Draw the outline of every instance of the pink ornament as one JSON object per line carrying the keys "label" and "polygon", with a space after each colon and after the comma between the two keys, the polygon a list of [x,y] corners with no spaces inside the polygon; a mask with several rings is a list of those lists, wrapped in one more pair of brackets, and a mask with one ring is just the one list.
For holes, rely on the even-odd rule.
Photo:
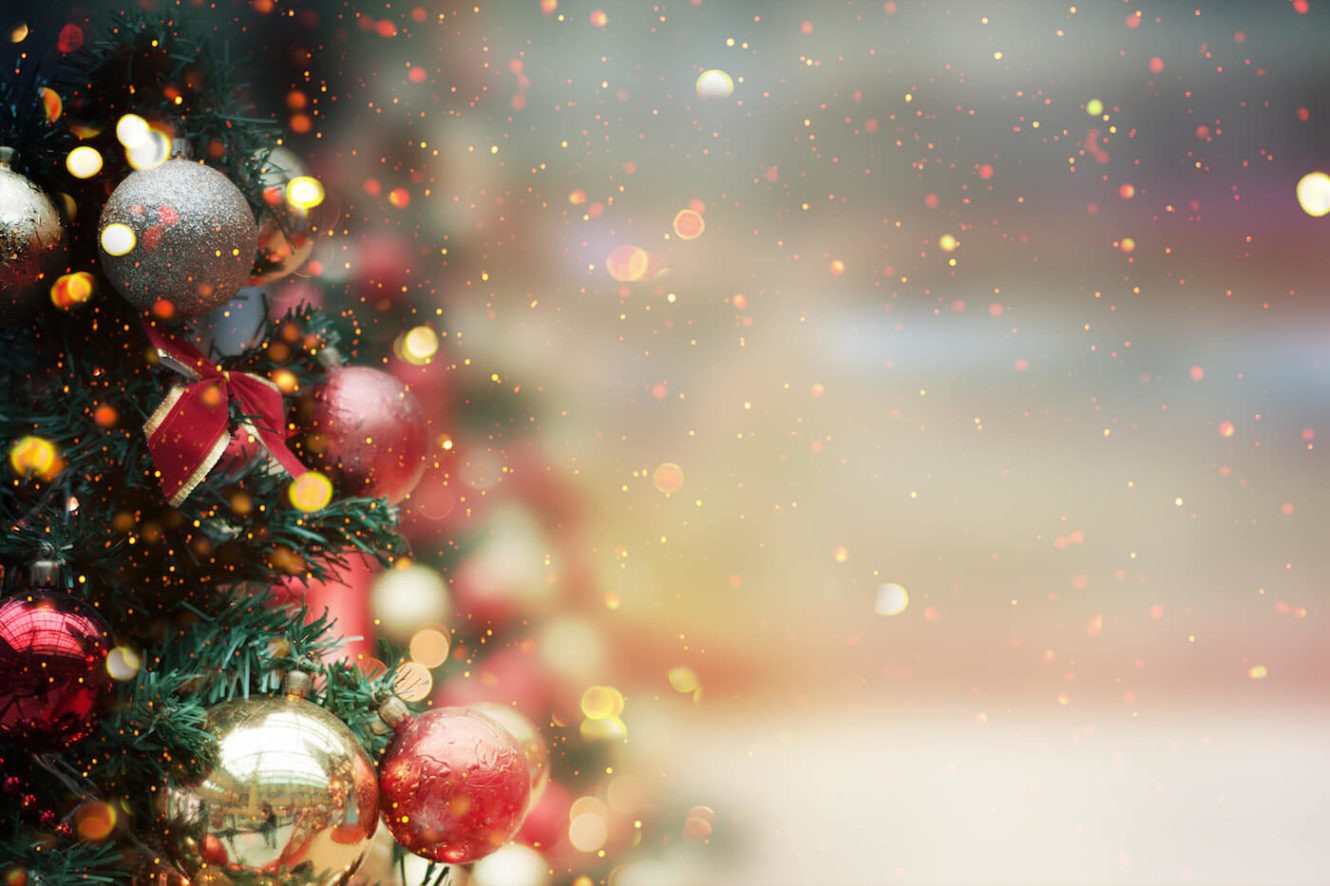
{"label": "pink ornament", "polygon": [[425,416],[414,394],[388,373],[368,367],[350,366],[331,370],[325,383],[315,390],[300,452],[308,455],[310,466],[329,475],[345,495],[385,498],[396,505],[412,492],[424,473],[428,440]]}

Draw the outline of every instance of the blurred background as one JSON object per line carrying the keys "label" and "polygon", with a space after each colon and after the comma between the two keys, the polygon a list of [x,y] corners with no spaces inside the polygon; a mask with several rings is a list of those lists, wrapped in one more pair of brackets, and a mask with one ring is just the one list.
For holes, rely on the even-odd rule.
{"label": "blurred background", "polygon": [[[414,547],[447,582],[452,634],[469,638],[436,675],[444,699],[486,697],[553,710],[551,725],[614,744],[605,780],[552,831],[565,847],[549,864],[558,883],[1316,883],[1330,878],[1330,707],[1327,702],[1325,435],[1330,432],[1326,271],[1330,172],[1325,3],[796,2],[568,0],[320,3],[313,0],[231,0],[190,8],[242,59],[260,113],[272,113],[339,213],[301,273],[337,287],[369,344],[358,358],[417,366],[446,455],[403,509]],[[558,680],[533,702],[491,663],[505,653]],[[497,626],[489,671],[470,657]],[[73,19],[109,4],[24,14]]]}

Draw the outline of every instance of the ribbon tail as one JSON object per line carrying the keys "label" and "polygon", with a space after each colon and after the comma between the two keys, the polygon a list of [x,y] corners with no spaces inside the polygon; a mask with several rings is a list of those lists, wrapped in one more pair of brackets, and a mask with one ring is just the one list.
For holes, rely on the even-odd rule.
{"label": "ribbon tail", "polygon": [[293,477],[298,477],[308,471],[286,444],[284,432],[284,409],[280,392],[269,380],[249,374],[240,377],[233,376],[232,392],[251,419],[247,426],[267,451],[273,460]]}
{"label": "ribbon tail", "polygon": [[172,388],[144,425],[148,448],[158,473],[163,491],[172,506],[178,506],[194,491],[220,459],[230,441],[224,396],[220,406],[208,403],[209,397],[202,389],[212,385],[205,382],[186,387],[178,386]]}
{"label": "ribbon tail", "polygon": [[185,501],[188,497],[205,479],[221,458],[230,442],[231,438],[229,433],[223,432],[206,455],[198,468],[186,477],[183,483],[169,499],[170,506],[177,507]]}

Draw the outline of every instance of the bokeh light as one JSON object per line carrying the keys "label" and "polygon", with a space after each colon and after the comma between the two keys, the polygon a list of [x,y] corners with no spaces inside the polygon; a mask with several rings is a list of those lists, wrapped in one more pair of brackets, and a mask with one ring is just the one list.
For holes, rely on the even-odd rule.
{"label": "bokeh light", "polygon": [[314,512],[324,509],[332,500],[333,489],[331,481],[322,473],[315,471],[307,471],[291,481],[288,488],[288,496],[291,503],[296,509],[306,512]]}
{"label": "bokeh light", "polygon": [[385,636],[398,642],[408,641],[421,627],[443,625],[450,614],[450,597],[446,583],[438,572],[424,565],[413,563],[405,563],[385,571],[376,578],[371,589],[371,608]]}
{"label": "bokeh light", "polygon": [[91,800],[81,804],[75,811],[73,817],[74,829],[80,839],[95,843],[106,841],[114,833],[117,823],[117,814],[113,806],[100,800]]}
{"label": "bokeh light", "polygon": [[133,113],[123,115],[116,123],[115,132],[117,140],[127,149],[131,149],[147,141],[150,137],[150,129],[148,123],[143,117]]}
{"label": "bokeh light", "polygon": [[671,686],[676,692],[685,693],[693,693],[700,687],[700,679],[692,668],[684,666],[677,666],[670,669],[667,676]]}
{"label": "bokeh light", "polygon": [[646,251],[637,246],[628,244],[616,247],[606,259],[606,269],[615,280],[621,282],[636,282],[644,277],[648,269],[649,257]]}
{"label": "bokeh light", "polygon": [[64,464],[55,445],[47,439],[33,435],[18,438],[11,446],[9,452],[9,462],[12,470],[21,478],[34,477],[43,480],[51,480],[63,470]]}
{"label": "bokeh light", "polygon": [[124,646],[117,646],[112,649],[108,655],[106,661],[107,669],[113,679],[123,682],[135,679],[141,667],[141,659],[137,651],[130,647]]}
{"label": "bokeh light", "polygon": [[545,886],[551,881],[549,863],[541,853],[527,846],[514,843],[502,847],[474,864],[471,870],[470,879],[472,886]]}
{"label": "bokeh light", "polygon": [[705,222],[703,216],[695,210],[689,209],[682,209],[674,217],[672,225],[675,235],[684,240],[693,240],[700,236],[705,230]]}
{"label": "bokeh light", "polygon": [[137,238],[133,229],[126,225],[118,222],[109,224],[101,231],[100,242],[102,250],[111,256],[124,256],[134,249],[137,243]]}
{"label": "bokeh light", "polygon": [[404,701],[411,702],[421,701],[428,698],[433,688],[433,677],[428,667],[418,662],[410,661],[400,665],[393,679],[393,692]]}
{"label": "bokeh light", "polygon": [[875,611],[878,615],[893,616],[903,613],[909,605],[909,595],[905,588],[899,584],[893,583],[886,583],[879,586],[876,596],[875,605]]}
{"label": "bokeh light", "polygon": [[1297,199],[1301,207],[1306,214],[1313,217],[1322,217],[1330,212],[1330,175],[1320,171],[1315,171],[1304,175],[1297,184],[1296,191]]}
{"label": "bokeh light", "polygon": [[588,719],[597,720],[621,714],[624,710],[625,700],[621,692],[613,686],[596,685],[587,688],[582,695],[580,704],[582,712]]}
{"label": "bokeh light", "polygon": [[450,647],[450,638],[445,632],[432,628],[425,628],[416,632],[412,637],[409,644],[409,653],[412,660],[428,668],[436,668],[446,661]]}
{"label": "bokeh light", "polygon": [[85,270],[62,275],[52,284],[50,290],[51,301],[57,307],[65,310],[87,302],[95,292],[95,279],[93,275]]}
{"label": "bokeh light", "polygon": [[652,475],[652,482],[655,489],[663,494],[670,495],[680,490],[684,483],[684,474],[682,468],[674,462],[664,462],[657,466]]}
{"label": "bokeh light", "polygon": [[721,99],[729,97],[734,92],[734,82],[731,76],[723,70],[715,69],[708,69],[698,76],[695,86],[696,92],[699,97],[705,99]]}
{"label": "bokeh light", "polygon": [[296,176],[288,182],[286,190],[287,200],[290,205],[297,208],[307,210],[318,206],[325,200],[325,191],[323,185],[315,178],[308,176]]}
{"label": "bokeh light", "polygon": [[66,159],[66,166],[71,175],[77,178],[85,179],[97,174],[102,168],[103,162],[102,154],[94,148],[86,145],[73,148]]}
{"label": "bokeh light", "polygon": [[155,128],[149,128],[143,138],[125,149],[129,164],[136,170],[152,169],[163,164],[170,158],[171,150],[171,140],[165,132]]}
{"label": "bokeh light", "polygon": [[439,336],[431,327],[422,325],[414,327],[399,337],[396,343],[396,351],[405,362],[415,366],[427,365],[439,350]]}

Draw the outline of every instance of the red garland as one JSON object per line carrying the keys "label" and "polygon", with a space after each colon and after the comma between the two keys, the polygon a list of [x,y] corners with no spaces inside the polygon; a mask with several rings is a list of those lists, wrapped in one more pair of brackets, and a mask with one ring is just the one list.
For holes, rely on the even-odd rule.
{"label": "red garland", "polygon": [[308,471],[285,444],[285,412],[281,393],[271,381],[253,374],[227,371],[206,358],[197,348],[172,334],[144,322],[144,330],[162,362],[189,380],[189,384],[175,385],[144,425],[148,447],[161,479],[162,487],[172,506],[179,506],[212,470],[230,442],[230,403],[234,402],[248,419],[242,427],[261,442],[271,456],[293,477]]}

